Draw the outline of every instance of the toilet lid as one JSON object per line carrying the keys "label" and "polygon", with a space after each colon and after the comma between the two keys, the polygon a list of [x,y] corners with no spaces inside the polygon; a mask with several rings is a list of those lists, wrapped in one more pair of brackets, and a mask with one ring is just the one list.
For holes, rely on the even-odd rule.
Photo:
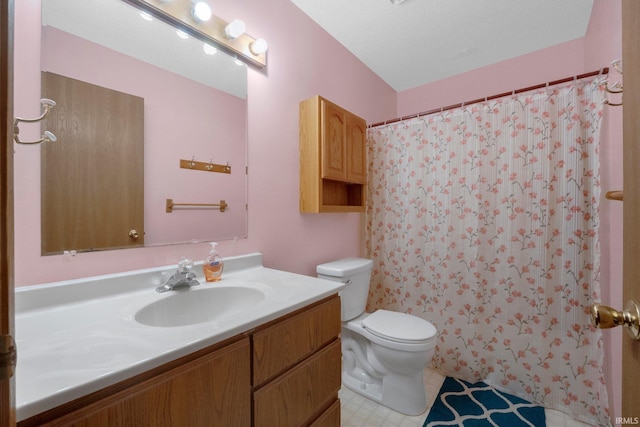
{"label": "toilet lid", "polygon": [[377,310],[362,321],[362,326],[372,333],[388,340],[402,342],[417,342],[426,341],[434,337],[437,332],[436,328],[429,322],[421,318],[408,314],[383,310]]}

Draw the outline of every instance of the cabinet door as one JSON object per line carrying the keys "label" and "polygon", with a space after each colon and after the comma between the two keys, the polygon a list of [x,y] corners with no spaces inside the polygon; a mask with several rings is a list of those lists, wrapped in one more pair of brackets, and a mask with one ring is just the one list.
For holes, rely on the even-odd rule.
{"label": "cabinet door", "polygon": [[347,149],[347,157],[348,161],[347,174],[347,181],[351,183],[365,184],[367,175],[366,152],[366,121],[350,114],[347,118],[347,132],[348,136]]}
{"label": "cabinet door", "polygon": [[346,122],[347,116],[345,111],[339,107],[322,99],[321,104],[322,130],[321,134],[322,154],[322,178],[339,181],[347,181],[347,126]]}
{"label": "cabinet door", "polygon": [[249,339],[245,338],[193,361],[78,410],[51,422],[38,425],[45,426],[105,427],[135,427],[250,426],[251,422],[250,360]]}

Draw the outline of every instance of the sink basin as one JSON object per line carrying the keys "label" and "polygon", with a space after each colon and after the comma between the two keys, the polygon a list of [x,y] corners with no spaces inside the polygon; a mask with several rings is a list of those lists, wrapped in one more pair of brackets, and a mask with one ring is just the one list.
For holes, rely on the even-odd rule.
{"label": "sink basin", "polygon": [[239,286],[217,286],[209,288],[192,288],[185,290],[174,291],[167,297],[143,307],[135,315],[135,320],[139,323],[149,326],[160,327],[170,327],[191,325],[210,321],[250,309],[265,298],[265,293],[255,288]]}

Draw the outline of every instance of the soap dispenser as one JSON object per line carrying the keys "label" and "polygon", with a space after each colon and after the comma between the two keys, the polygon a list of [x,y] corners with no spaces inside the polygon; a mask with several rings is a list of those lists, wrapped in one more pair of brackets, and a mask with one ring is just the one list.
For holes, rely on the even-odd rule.
{"label": "soap dispenser", "polygon": [[211,248],[208,256],[205,260],[203,266],[203,271],[205,278],[207,282],[211,282],[220,281],[223,269],[223,260],[219,255],[216,248],[218,242],[210,242]]}

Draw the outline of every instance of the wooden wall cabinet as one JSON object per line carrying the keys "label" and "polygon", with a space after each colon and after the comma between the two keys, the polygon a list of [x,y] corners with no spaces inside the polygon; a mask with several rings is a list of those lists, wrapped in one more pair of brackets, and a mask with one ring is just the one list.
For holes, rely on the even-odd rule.
{"label": "wooden wall cabinet", "polygon": [[363,212],[366,200],[367,165],[366,160],[366,121],[318,95],[300,103],[300,212]]}
{"label": "wooden wall cabinet", "polygon": [[340,408],[338,393],[341,383],[340,300],[337,294],[260,327],[147,372],[18,423],[19,427],[38,426],[139,427],[214,426],[310,426],[317,427],[340,426]]}

